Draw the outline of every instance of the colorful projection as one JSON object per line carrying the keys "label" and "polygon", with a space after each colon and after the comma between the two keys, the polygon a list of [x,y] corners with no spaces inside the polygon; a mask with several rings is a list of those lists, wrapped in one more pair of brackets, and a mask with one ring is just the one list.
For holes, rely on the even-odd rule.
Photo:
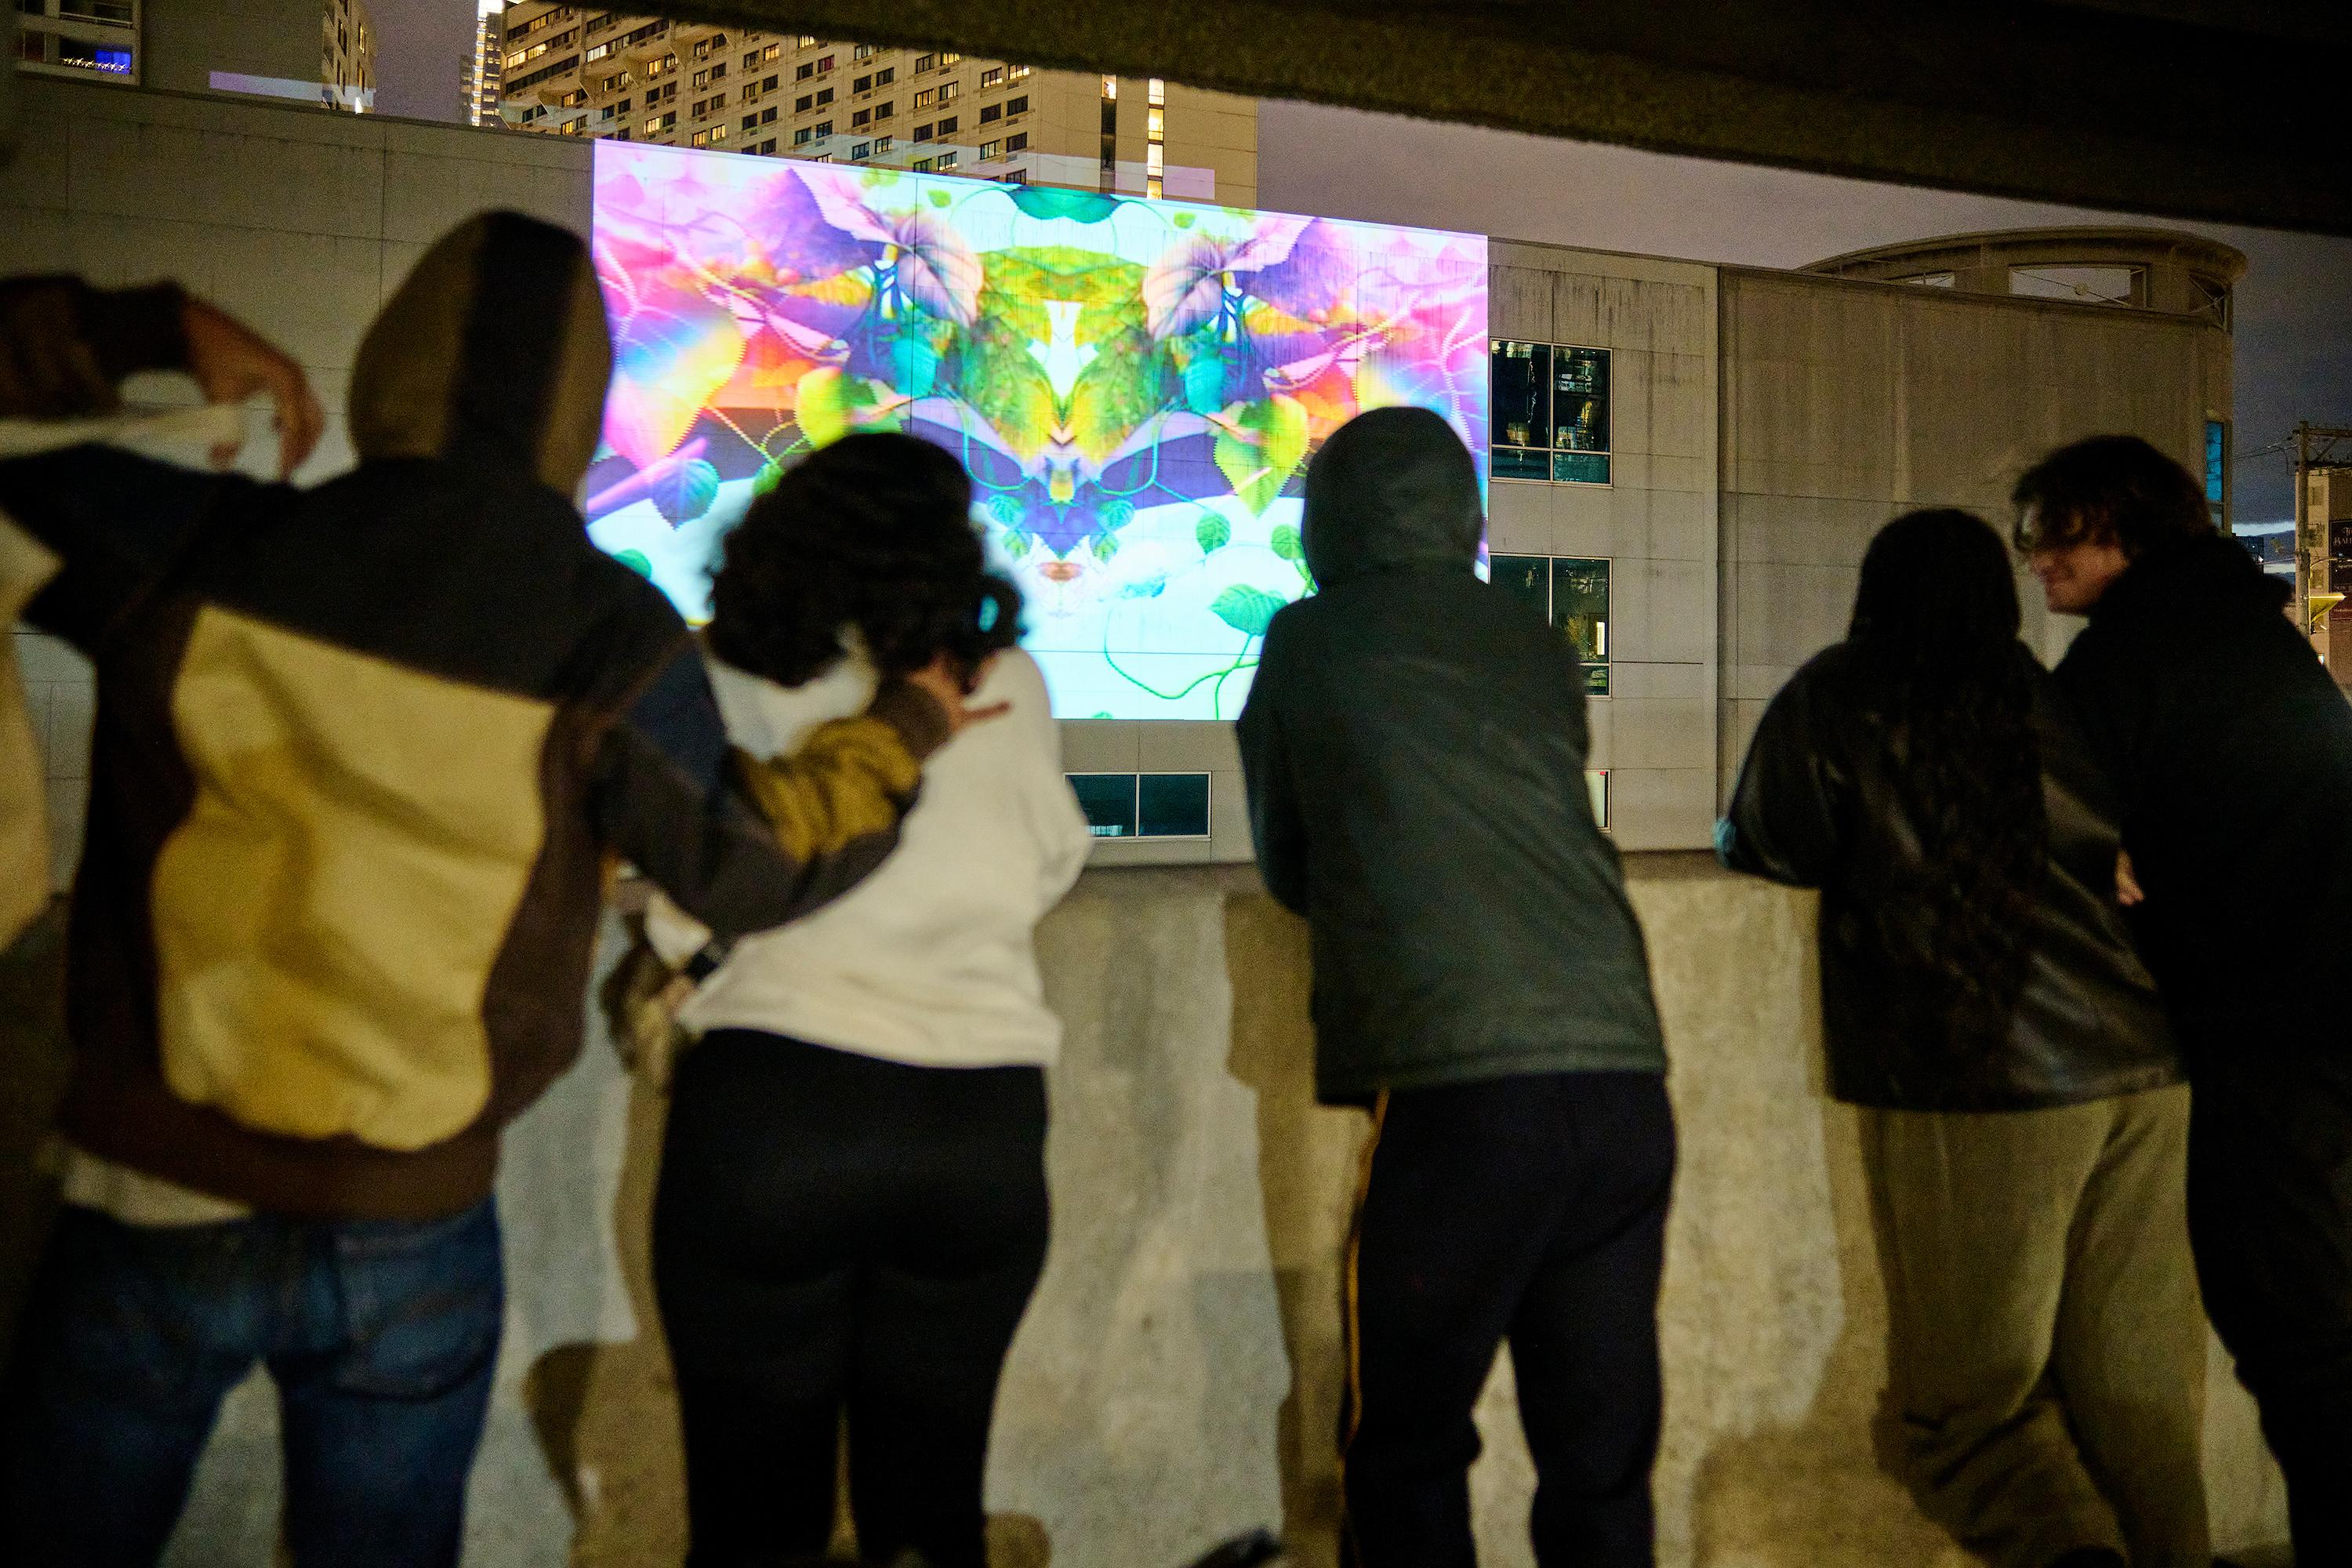
{"label": "colorful projection", "polygon": [[992,549],[1027,595],[1027,637],[1062,718],[1230,719],[1239,711],[1271,616],[1311,586],[1298,531],[1305,460],[1338,425],[1370,406],[1419,404],[1445,415],[1485,466],[1487,417],[1486,268],[1484,237],[986,182],[603,142],[596,146],[593,248],[617,349],[603,449],[588,480],[592,537],[660,584],[691,620],[703,617],[719,540],[760,489],[798,456],[856,429],[900,429],[944,445],[968,466]]}

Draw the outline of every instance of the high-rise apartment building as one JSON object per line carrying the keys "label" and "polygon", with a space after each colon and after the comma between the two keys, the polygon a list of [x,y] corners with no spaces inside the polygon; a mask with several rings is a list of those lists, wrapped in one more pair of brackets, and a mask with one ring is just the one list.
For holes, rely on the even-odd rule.
{"label": "high-rise apartment building", "polygon": [[1256,195],[1256,111],[1254,100],[1161,81],[1045,70],[946,51],[897,48],[646,17],[529,0],[504,10],[499,110],[506,122],[528,131],[972,175],[1001,180],[1251,205]]}
{"label": "high-rise apartment building", "polygon": [[375,83],[375,34],[365,0],[169,0],[158,6],[142,0],[16,0],[19,19],[18,68],[39,74],[89,76],[130,84],[197,92],[216,91],[290,99],[358,111],[372,108]]}
{"label": "high-rise apartment building", "polygon": [[470,125],[499,125],[503,81],[503,0],[478,0],[476,26],[470,53],[462,65],[460,84],[461,115]]}

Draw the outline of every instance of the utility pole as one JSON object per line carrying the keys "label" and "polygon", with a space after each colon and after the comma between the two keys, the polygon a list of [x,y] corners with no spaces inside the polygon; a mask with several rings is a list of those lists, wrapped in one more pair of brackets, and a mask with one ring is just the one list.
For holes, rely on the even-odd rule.
{"label": "utility pole", "polygon": [[[2352,674],[2352,626],[2348,626],[2344,660],[2333,658],[2336,607],[2352,590],[2352,548],[2347,548],[2340,567],[2333,536],[2338,524],[2352,523],[2352,428],[2316,426],[2305,422],[2294,426],[2294,531],[2296,561],[2297,604],[2304,630],[2340,683]],[[2314,483],[2315,475],[2327,475],[2326,483]]]}

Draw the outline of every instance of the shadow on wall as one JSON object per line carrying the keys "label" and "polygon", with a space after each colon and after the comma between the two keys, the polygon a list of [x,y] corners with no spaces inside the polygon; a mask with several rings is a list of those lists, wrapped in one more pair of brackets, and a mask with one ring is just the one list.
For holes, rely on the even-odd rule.
{"label": "shadow on wall", "polygon": [[[1313,1104],[1304,931],[1240,873],[1205,869],[1092,873],[1040,933],[1050,1001],[1068,1026],[1064,1058],[1051,1078],[1054,1248],[1005,1373],[989,1483],[994,1568],[1173,1568],[1223,1540],[1279,1521],[1297,1564],[1331,1568],[1339,1517],[1339,1259],[1365,1120]],[[1810,899],[1661,858],[1636,857],[1630,869],[1666,1025],[1683,1147],[1661,1311],[1668,1407],[1657,1477],[1661,1568],[1853,1568],[1965,1563],[1880,1468],[1872,1446],[1884,1376],[1884,1313],[1853,1114],[1822,1097]],[[625,1079],[593,1023],[587,1059],[510,1132],[500,1194],[509,1223],[509,1336],[471,1497],[467,1568],[677,1563],[685,1540],[672,1379],[652,1303],[646,1250],[664,1099]],[[276,1514],[275,1419],[264,1378],[235,1395],[203,1468],[173,1562],[267,1561]],[[2279,1491],[2242,1394],[2217,1370],[2207,1442],[2216,1541],[2226,1551],[2284,1537]],[[1506,1357],[1479,1406],[1486,1450],[1472,1475],[1474,1507],[1485,1568],[1525,1568],[1531,1477]],[[10,1192],[29,1176],[29,1139],[10,1124]],[[37,1043],[0,1024],[15,1080]]]}

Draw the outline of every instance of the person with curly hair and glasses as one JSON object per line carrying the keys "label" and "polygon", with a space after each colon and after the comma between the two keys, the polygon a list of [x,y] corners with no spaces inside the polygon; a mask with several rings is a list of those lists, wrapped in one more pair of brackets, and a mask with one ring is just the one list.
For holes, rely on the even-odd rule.
{"label": "person with curly hair and glasses", "polygon": [[1045,1068],[1057,1053],[1061,1024],[1045,1004],[1033,932],[1080,872],[1092,838],[1066,779],[1039,668],[1017,650],[1019,592],[985,568],[966,472],[942,448],[900,434],[845,437],[790,468],[727,539],[706,646],[734,743],[758,755],[790,751],[810,728],[863,710],[879,682],[948,653],[974,675],[976,703],[1005,716],[961,735],[929,760],[898,854],[866,883],[814,917],[740,941],[720,959],[692,923],[657,903],[647,921],[654,947],[698,983],[677,1019],[694,1036],[676,1068],[654,1226],[656,1291],[679,1376],[693,1568],[821,1557],[831,1535],[845,1413],[852,1510],[864,1557],[962,1568],[984,1564],[982,1479],[999,1372],[1043,1266],[1048,1228]]}
{"label": "person with curly hair and glasses", "polygon": [[2053,675],[2116,791],[2123,837],[2147,896],[2132,917],[2174,1020],[2194,1089],[2189,1158],[2188,1217],[2208,1313],[2260,1409],[2264,1433],[2284,1475],[2296,1562],[2352,1563],[2352,1062],[2341,1003],[2326,982],[2352,949],[2352,706],[2285,610],[2286,590],[2216,526],[2202,484],[2179,463],[2137,436],[2102,436],[2052,452],[2018,481],[2015,544],[2042,583],[2049,609],[2088,617]]}
{"label": "person with curly hair and glasses", "polygon": [[2161,1001],[2125,924],[2117,823],[2105,784],[2048,675],[2023,644],[2013,573],[2000,537],[1973,513],[1926,510],[1889,522],[1865,552],[1849,637],[1809,661],[1769,704],[1749,749],[1717,847],[1729,868],[1821,890],[1821,959],[1831,1093],[1857,1107],[1889,1313],[1889,1449],[1922,1510],[1994,1568],[2205,1568],[2210,1560],[2200,1456],[2205,1342],[2182,1209],[2189,1106]]}

